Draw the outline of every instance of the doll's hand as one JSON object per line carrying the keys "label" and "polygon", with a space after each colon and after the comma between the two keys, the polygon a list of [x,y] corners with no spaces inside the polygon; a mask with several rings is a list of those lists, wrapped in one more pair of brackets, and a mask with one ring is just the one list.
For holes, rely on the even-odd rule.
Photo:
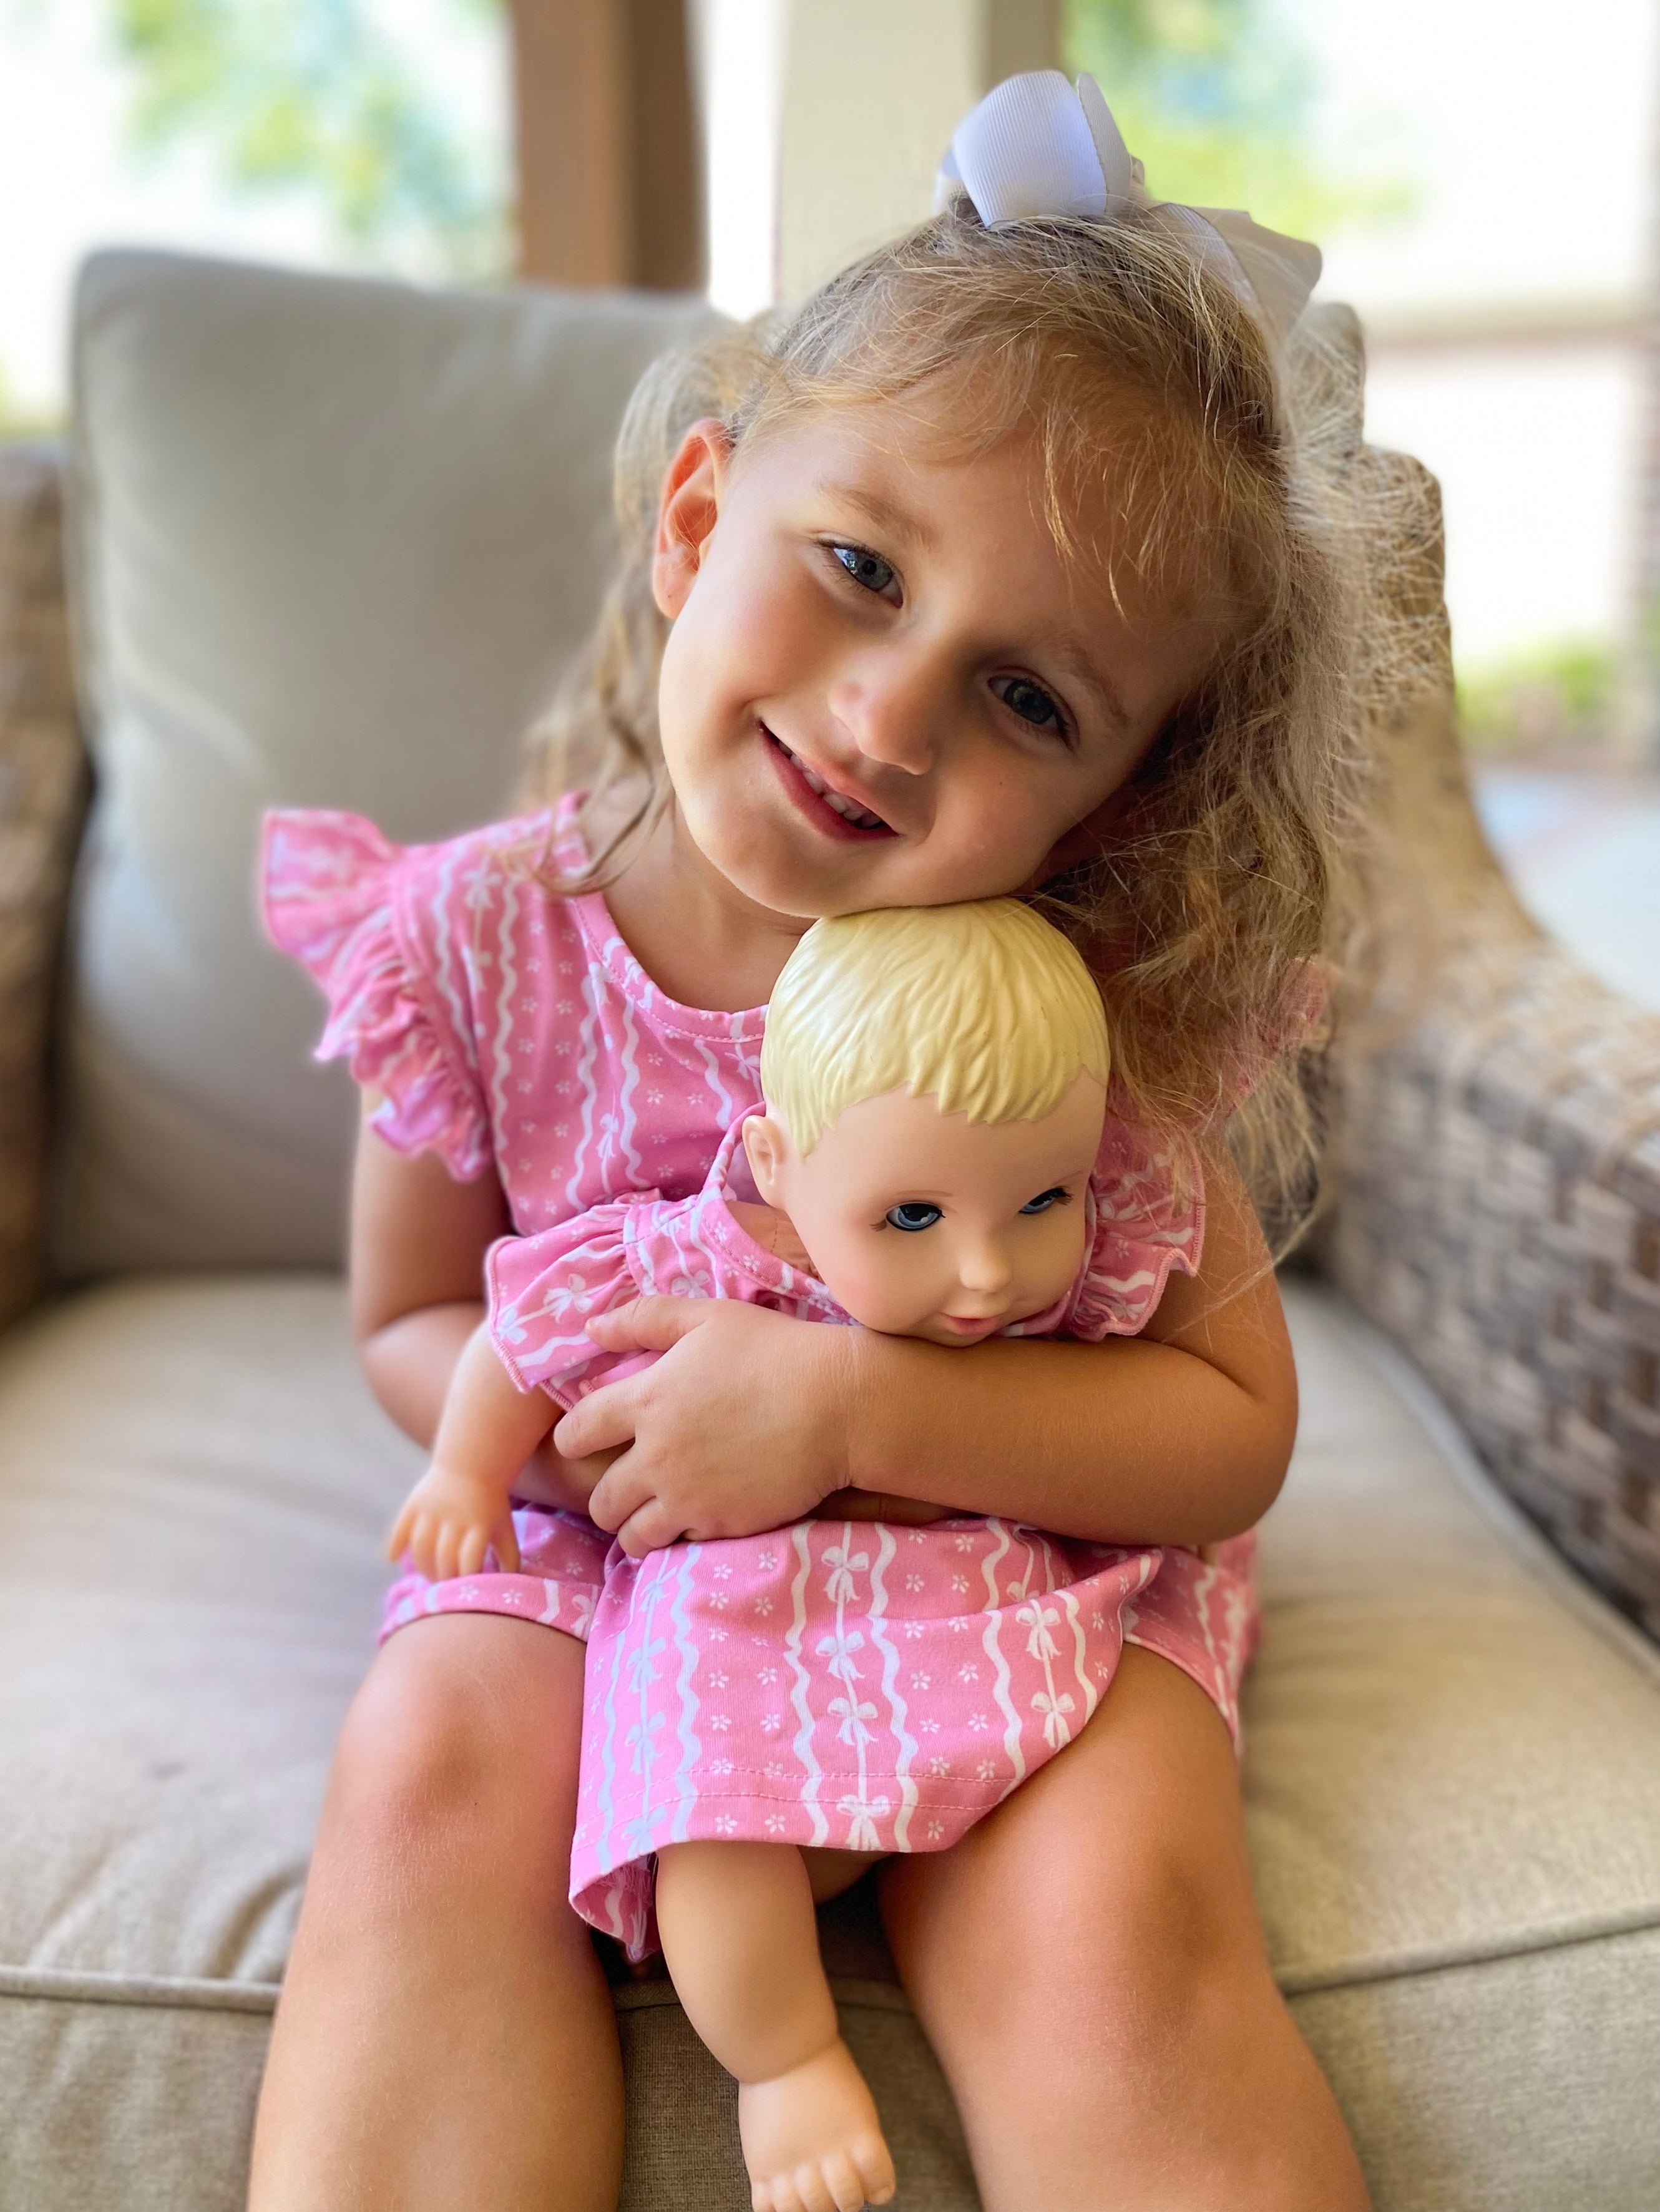
{"label": "doll's hand", "polygon": [[680,1540],[743,1536],[776,1528],[811,1514],[824,1496],[846,1485],[855,1330],[800,1322],[739,1301],[645,1297],[590,1321],[587,1333],[605,1350],[621,1354],[648,1350],[664,1354],[648,1369],[595,1391],[561,1420],[552,1435],[557,1450],[571,1457],[623,1446],[587,1502],[595,1524],[616,1533],[625,1552],[637,1558]]}
{"label": "doll's hand", "polygon": [[394,1562],[407,1557],[410,1565],[429,1580],[441,1581],[480,1571],[488,1547],[494,1547],[502,1572],[516,1572],[520,1559],[508,1499],[498,1488],[435,1461],[412,1490],[395,1523],[387,1548]]}

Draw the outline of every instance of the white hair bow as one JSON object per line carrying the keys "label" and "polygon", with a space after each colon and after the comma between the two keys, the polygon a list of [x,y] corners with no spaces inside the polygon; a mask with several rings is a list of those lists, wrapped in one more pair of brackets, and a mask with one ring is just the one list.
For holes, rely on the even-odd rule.
{"label": "white hair bow", "polygon": [[1322,258],[1317,246],[1260,227],[1243,210],[1193,208],[1150,198],[1141,164],[1131,156],[1095,79],[1083,74],[1074,86],[1057,70],[1012,76],[985,96],[960,125],[938,173],[936,210],[960,187],[988,228],[1016,222],[1069,216],[1097,220],[1135,206],[1154,209],[1190,238],[1201,257],[1252,307],[1274,343],[1283,344],[1304,310],[1320,274]]}

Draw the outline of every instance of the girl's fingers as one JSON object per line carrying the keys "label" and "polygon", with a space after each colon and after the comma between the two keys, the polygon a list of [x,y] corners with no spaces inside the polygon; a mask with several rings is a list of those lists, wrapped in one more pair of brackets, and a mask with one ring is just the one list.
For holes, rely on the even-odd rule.
{"label": "girl's fingers", "polygon": [[656,1549],[668,1548],[687,1533],[682,1522],[660,1499],[652,1498],[626,1519],[617,1533],[618,1543],[629,1558],[642,1559]]}
{"label": "girl's fingers", "polygon": [[625,1451],[614,1461],[591,1492],[587,1508],[589,1517],[601,1528],[615,1533],[632,1514],[655,1495],[654,1488],[631,1451]]}
{"label": "girl's fingers", "polygon": [[593,1340],[610,1351],[666,1351],[692,1329],[704,1324],[709,1316],[712,1302],[695,1297],[647,1294],[592,1318],[586,1323],[587,1332]]}
{"label": "girl's fingers", "polygon": [[[637,1419],[629,1382],[604,1386],[590,1394],[561,1419],[552,1431],[552,1443],[562,1456],[575,1460],[632,1443]],[[661,1303],[672,1304],[679,1302],[666,1298]]]}

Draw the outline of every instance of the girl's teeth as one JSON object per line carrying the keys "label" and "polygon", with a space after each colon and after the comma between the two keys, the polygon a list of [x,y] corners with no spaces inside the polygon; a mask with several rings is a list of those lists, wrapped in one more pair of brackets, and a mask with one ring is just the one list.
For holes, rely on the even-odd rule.
{"label": "girl's teeth", "polygon": [[808,767],[806,763],[786,748],[788,757],[811,789],[833,810],[854,826],[865,829],[882,829],[888,826],[880,817],[858,806],[856,803],[830,789],[824,780]]}

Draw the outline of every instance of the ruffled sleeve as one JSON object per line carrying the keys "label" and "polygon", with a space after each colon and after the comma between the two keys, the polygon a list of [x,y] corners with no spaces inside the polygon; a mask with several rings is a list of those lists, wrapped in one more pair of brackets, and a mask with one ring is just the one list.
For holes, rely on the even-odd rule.
{"label": "ruffled sleeve", "polygon": [[1110,1113],[1090,1187],[1091,1233],[1085,1261],[1057,1326],[1062,1333],[1086,1341],[1140,1331],[1156,1310],[1172,1268],[1197,1274],[1205,1231],[1202,1170],[1192,1146],[1176,1135],[1156,1141]]}
{"label": "ruffled sleeve", "polygon": [[585,1333],[587,1321],[635,1297],[645,1287],[630,1264],[629,1216],[659,1200],[657,1192],[599,1206],[534,1236],[502,1237],[490,1248],[484,1264],[489,1328],[497,1353],[520,1390],[544,1389],[569,1408],[590,1390],[647,1363],[636,1355],[622,1358],[595,1346]]}
{"label": "ruffled sleeve", "polygon": [[399,910],[404,900],[421,896],[431,855],[443,848],[398,848],[362,817],[319,809],[268,813],[264,828],[261,880],[264,921],[273,944],[295,958],[320,986],[328,1000],[328,1018],[315,1055],[321,1060],[344,1056],[357,1083],[384,1094],[371,1124],[388,1144],[405,1156],[435,1152],[457,1180],[473,1181],[490,1164],[493,1153],[487,1109],[462,1037],[445,1018],[428,978],[408,953]]}

